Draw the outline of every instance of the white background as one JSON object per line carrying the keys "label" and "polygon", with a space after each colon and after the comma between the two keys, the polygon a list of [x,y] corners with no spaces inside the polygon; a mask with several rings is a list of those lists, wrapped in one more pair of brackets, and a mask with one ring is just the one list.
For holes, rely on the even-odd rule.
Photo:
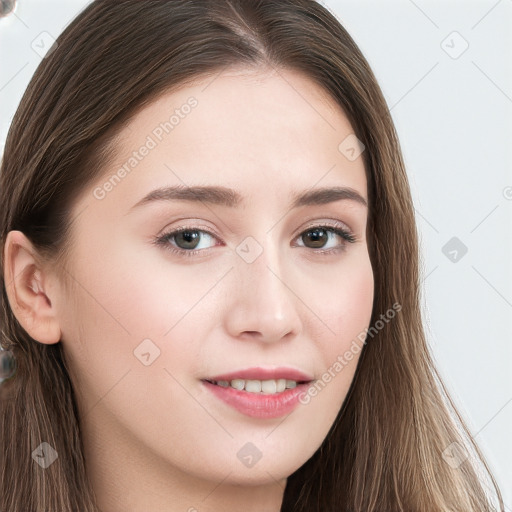
{"label": "white background", "polygon": [[[336,15],[358,44],[373,68],[391,110],[401,142],[410,180],[422,244],[424,289],[423,306],[428,338],[445,382],[494,471],[503,492],[508,512],[512,511],[512,292],[512,0],[450,1],[415,0],[385,1],[323,0],[324,4]],[[89,2],[85,0],[20,0],[16,12],[0,21],[0,154],[3,149],[9,125],[26,86],[41,59],[36,47],[43,31],[56,38],[72,18]],[[458,246],[443,248],[455,236]],[[462,256],[461,244],[468,248]]]}

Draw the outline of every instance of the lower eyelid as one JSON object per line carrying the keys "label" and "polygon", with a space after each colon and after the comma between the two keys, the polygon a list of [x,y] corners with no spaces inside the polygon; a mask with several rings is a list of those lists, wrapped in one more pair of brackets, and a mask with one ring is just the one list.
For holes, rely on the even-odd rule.
{"label": "lower eyelid", "polygon": [[[327,225],[314,225],[306,228],[293,238],[295,240],[305,234],[316,229],[323,229],[336,235],[342,240],[341,244],[336,247],[327,249],[319,248],[309,248],[304,245],[298,246],[308,249],[313,253],[322,254],[334,253],[339,252],[345,249],[347,244],[353,243],[358,240],[351,231],[339,223],[335,226]],[[218,244],[212,246],[204,249],[185,249],[172,245],[169,240],[173,238],[177,235],[185,231],[195,231],[205,234],[222,243],[221,239],[214,233],[206,229],[198,227],[188,227],[184,226],[167,233],[160,235],[155,241],[157,245],[161,245],[172,252],[182,255],[193,256],[199,253],[205,253],[218,245]],[[351,236],[351,240],[346,238]]]}

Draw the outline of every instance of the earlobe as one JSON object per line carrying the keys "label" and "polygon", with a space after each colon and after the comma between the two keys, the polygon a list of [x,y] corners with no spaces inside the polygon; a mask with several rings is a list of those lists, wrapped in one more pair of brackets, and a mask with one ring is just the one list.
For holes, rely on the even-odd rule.
{"label": "earlobe", "polygon": [[35,248],[26,236],[20,231],[10,231],[7,235],[4,250],[4,280],[7,294],[12,311],[20,324],[33,339],[43,344],[53,344],[60,341],[61,334],[60,327],[54,306],[48,294],[48,279],[40,265]]}

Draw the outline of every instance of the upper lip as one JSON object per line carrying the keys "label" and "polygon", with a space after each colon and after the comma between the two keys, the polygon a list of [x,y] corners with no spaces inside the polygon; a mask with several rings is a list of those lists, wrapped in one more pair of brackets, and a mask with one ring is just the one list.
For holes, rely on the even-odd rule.
{"label": "upper lip", "polygon": [[304,381],[308,382],[314,379],[311,376],[297,369],[289,367],[276,367],[272,368],[254,367],[243,369],[207,378],[202,380],[219,381],[230,381],[235,379],[254,380],[260,380],[285,379],[299,382]]}

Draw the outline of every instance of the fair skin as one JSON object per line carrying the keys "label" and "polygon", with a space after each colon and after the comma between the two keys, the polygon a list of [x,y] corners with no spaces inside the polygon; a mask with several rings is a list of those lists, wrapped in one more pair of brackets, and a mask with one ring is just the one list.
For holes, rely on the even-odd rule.
{"label": "fair skin", "polygon": [[[5,277],[12,310],[27,332],[40,343],[63,343],[79,405],[87,467],[102,512],[162,512],[279,511],[287,478],[311,457],[324,440],[339,411],[354,376],[358,354],[312,399],[279,418],[252,418],[221,401],[205,388],[201,379],[245,368],[289,366],[319,379],[370,323],[374,284],[366,237],[367,207],[352,198],[290,209],[291,195],[323,187],[347,187],[368,201],[363,158],[347,159],[337,147],[353,130],[342,110],[313,82],[295,71],[229,71],[163,95],[140,111],[121,132],[116,158],[73,204],[73,247],[65,270],[74,286],[67,288],[49,266],[42,264],[30,242],[18,231],[10,232],[5,245]],[[148,193],[161,186],[219,185],[237,190],[244,200],[237,208],[200,202],[159,200],[131,208]],[[94,194],[145,142],[149,134],[192,96],[199,102],[114,188],[99,200]],[[200,233],[199,255],[177,255],[152,242],[160,235],[185,226]],[[348,242],[334,232],[326,232],[324,244],[303,233],[316,226],[331,226],[337,222],[352,233],[356,241]],[[159,348],[161,354],[147,366],[133,354],[145,338]],[[236,453],[250,441],[262,456],[249,468]],[[263,250],[251,263],[235,249],[250,236],[250,251]],[[178,237],[167,241],[167,247],[191,251]],[[318,251],[342,248],[327,255]]]}

